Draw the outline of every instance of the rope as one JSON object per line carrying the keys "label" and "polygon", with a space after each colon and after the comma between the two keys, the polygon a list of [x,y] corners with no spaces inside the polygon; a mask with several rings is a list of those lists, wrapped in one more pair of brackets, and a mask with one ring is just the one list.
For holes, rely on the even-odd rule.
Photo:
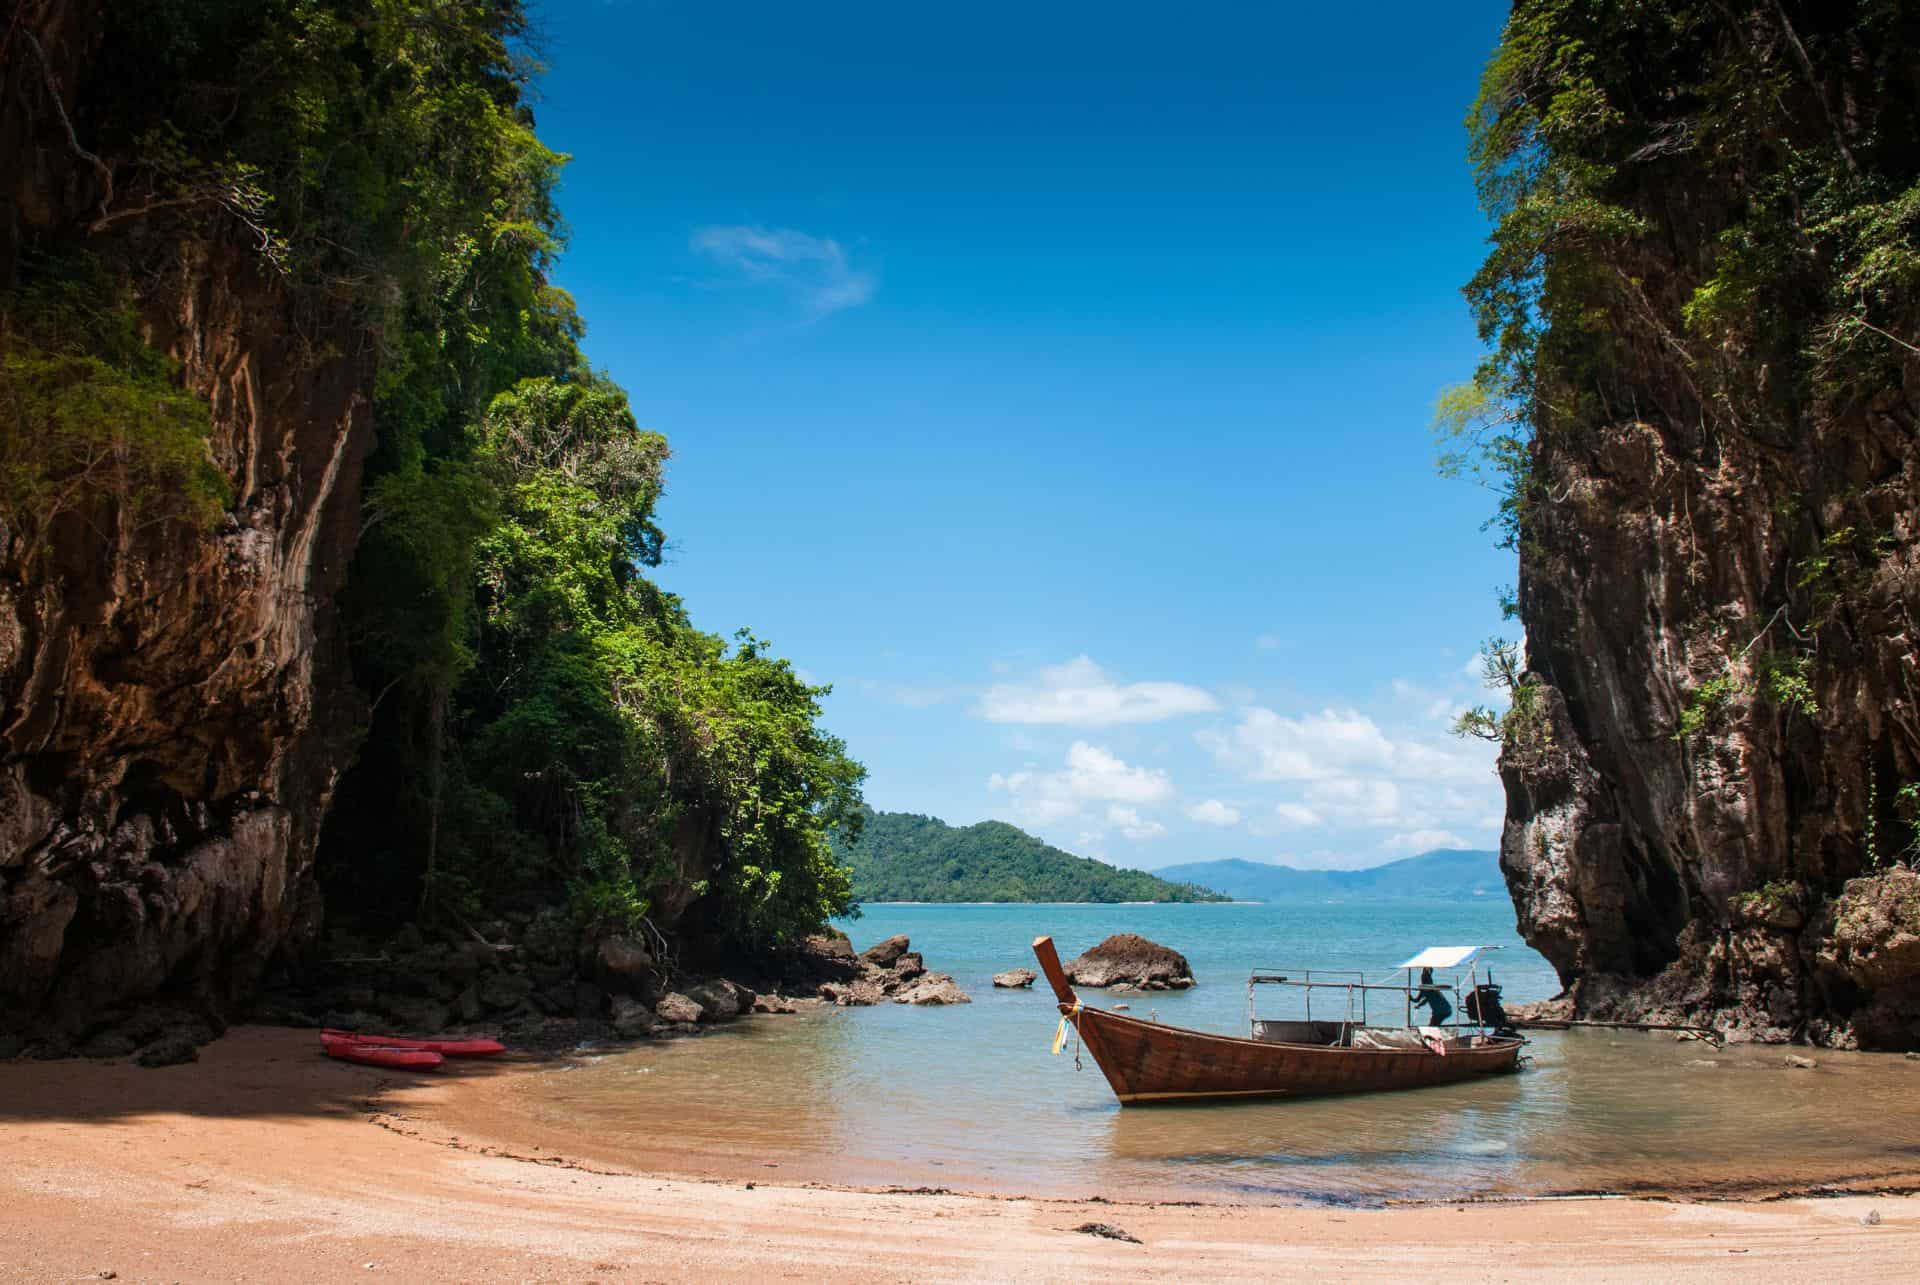
{"label": "rope", "polygon": [[[1070,1018],[1074,1017],[1081,1011],[1082,1003],[1077,998],[1070,1012],[1061,1016],[1051,1047],[1051,1055],[1058,1056],[1064,1047],[1070,1025],[1074,1026],[1074,1031],[1077,1038],[1077,1025],[1070,1022]],[[1078,1067],[1077,1039],[1076,1040],[1076,1070]]]}

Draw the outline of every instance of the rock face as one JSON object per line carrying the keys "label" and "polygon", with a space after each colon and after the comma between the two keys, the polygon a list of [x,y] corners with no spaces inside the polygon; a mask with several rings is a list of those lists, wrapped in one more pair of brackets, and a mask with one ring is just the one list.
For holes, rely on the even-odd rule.
{"label": "rock face", "polygon": [[[371,355],[344,317],[272,279],[244,238],[218,229],[189,235],[147,218],[95,236],[153,269],[137,300],[152,343],[182,362],[186,387],[211,403],[210,457],[231,484],[232,504],[210,529],[138,521],[108,504],[58,520],[44,557],[0,524],[0,1023],[75,1025],[156,995],[213,1013],[250,991],[273,956],[311,937],[319,916],[312,862],[324,809],[363,716],[346,672],[332,604],[357,539],[360,461],[370,442]],[[98,195],[88,169],[68,147],[36,61],[24,39],[6,45],[0,94],[35,111],[8,110],[0,127],[0,285],[11,279],[23,242],[80,235]],[[22,12],[71,108],[84,91],[96,17],[91,6],[28,5]]]}
{"label": "rock face", "polygon": [[1095,988],[1128,985],[1148,990],[1185,989],[1195,984],[1190,965],[1180,953],[1135,934],[1114,934],[1063,966],[1067,979],[1077,985]]}
{"label": "rock face", "polygon": [[[1508,800],[1500,856],[1524,937],[1555,964],[1576,1015],[1710,1023],[1735,1039],[1920,1047],[1920,911],[1913,902],[1914,782],[1920,782],[1920,362],[1857,322],[1859,290],[1841,283],[1845,219],[1833,218],[1744,288],[1762,291],[1720,321],[1704,322],[1734,242],[1759,225],[1753,212],[1791,182],[1779,159],[1825,149],[1837,167],[1885,167],[1862,186],[1914,181],[1913,147],[1868,151],[1861,139],[1915,136],[1913,93],[1856,93],[1862,35],[1838,5],[1791,75],[1793,100],[1758,125],[1769,154],[1731,180],[1687,118],[1626,122],[1583,164],[1612,167],[1606,195],[1637,228],[1550,253],[1553,289],[1576,292],[1557,314],[1589,329],[1544,345],[1519,543],[1518,612],[1525,626],[1528,701],[1506,730],[1499,769]],[[1701,49],[1720,59],[1788,57],[1788,6],[1745,6]],[[1914,334],[1920,311],[1908,278],[1876,295],[1874,325],[1885,336]],[[1615,66],[1658,65],[1659,49],[1620,50]],[[1824,101],[1862,104],[1859,116],[1822,115]],[[1646,81],[1604,86],[1624,106]]]}

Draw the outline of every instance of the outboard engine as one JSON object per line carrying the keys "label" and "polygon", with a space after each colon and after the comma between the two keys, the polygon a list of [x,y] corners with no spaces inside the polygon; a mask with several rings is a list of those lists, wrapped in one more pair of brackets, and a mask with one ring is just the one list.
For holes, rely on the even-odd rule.
{"label": "outboard engine", "polygon": [[1475,987],[1463,1000],[1464,1013],[1470,1020],[1479,1025],[1492,1028],[1497,1035],[1510,1036],[1518,1034],[1500,1003],[1501,987],[1492,983],[1484,983]]}

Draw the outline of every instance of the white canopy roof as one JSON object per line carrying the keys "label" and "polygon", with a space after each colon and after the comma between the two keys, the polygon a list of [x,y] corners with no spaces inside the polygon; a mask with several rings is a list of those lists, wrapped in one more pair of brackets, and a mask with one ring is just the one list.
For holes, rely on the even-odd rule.
{"label": "white canopy roof", "polygon": [[1500,948],[1492,946],[1436,946],[1427,948],[1397,967],[1406,969],[1421,968],[1452,968],[1467,965],[1480,951]]}

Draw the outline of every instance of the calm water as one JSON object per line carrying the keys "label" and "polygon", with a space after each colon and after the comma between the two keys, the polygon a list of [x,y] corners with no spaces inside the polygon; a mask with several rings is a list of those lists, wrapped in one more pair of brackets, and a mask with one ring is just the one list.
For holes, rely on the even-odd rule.
{"label": "calm water", "polygon": [[[1058,1015],[1046,991],[995,991],[991,974],[1032,963],[1029,941],[1050,932],[1067,958],[1114,931],[1135,931],[1185,952],[1200,983],[1193,991],[1090,999],[1183,1026],[1244,1035],[1247,973],[1254,966],[1362,968],[1375,980],[1422,945],[1494,943],[1493,970],[1511,1002],[1542,998],[1558,990],[1549,965],[1517,940],[1506,904],[1451,905],[876,906],[847,927],[858,947],[905,932],[933,969],[951,972],[976,1002],[942,1010],[889,1005],[754,1019],[696,1038],[610,1055],[540,1075],[524,1092],[527,1112],[589,1140],[589,1150],[697,1173],[736,1175],[766,1166],[772,1179],[1056,1194],[1349,1201],[1605,1190],[1751,1190],[1920,1174],[1920,1065],[1896,1057],[1819,1052],[1816,1071],[1786,1069],[1779,1048],[1718,1049],[1657,1034],[1590,1032],[1537,1034],[1525,1073],[1415,1092],[1313,1101],[1120,1109],[1093,1063],[1047,1053]],[[1262,1015],[1289,1011],[1263,992]]]}

